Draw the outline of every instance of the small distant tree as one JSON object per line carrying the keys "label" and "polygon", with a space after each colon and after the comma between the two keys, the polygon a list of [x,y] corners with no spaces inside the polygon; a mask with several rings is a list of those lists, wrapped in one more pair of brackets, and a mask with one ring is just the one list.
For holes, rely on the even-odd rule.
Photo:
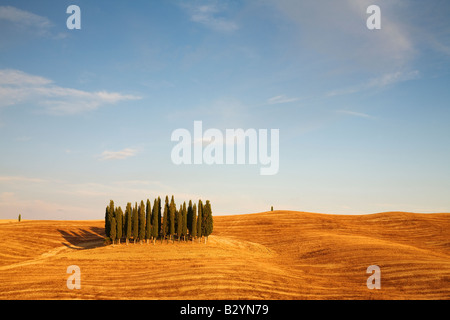
{"label": "small distant tree", "polygon": [[125,215],[126,219],[125,226],[125,233],[126,243],[128,246],[129,240],[132,236],[132,206],[130,202],[128,202],[127,205]]}
{"label": "small distant tree", "polygon": [[113,246],[114,245],[114,241],[116,238],[116,219],[113,217],[110,221],[111,225],[110,232],[110,238],[112,242]]}
{"label": "small distant tree", "polygon": [[207,200],[203,209],[202,216],[203,221],[202,224],[202,235],[205,236],[205,243],[207,243],[208,237],[213,231],[213,220],[211,207],[210,202],[211,201]]}
{"label": "small distant tree", "polygon": [[19,214],[18,218],[18,222],[21,222],[21,214]]}
{"label": "small distant tree", "polygon": [[273,206],[271,206],[271,211],[273,211]]}
{"label": "small distant tree", "polygon": [[152,215],[151,204],[149,199],[147,199],[146,208],[146,213],[145,232],[145,237],[147,244],[148,244],[152,234]]}
{"label": "small distant tree", "polygon": [[195,203],[192,208],[192,229],[190,230],[190,234],[192,238],[192,242],[197,236],[197,216],[196,214],[197,208]]}

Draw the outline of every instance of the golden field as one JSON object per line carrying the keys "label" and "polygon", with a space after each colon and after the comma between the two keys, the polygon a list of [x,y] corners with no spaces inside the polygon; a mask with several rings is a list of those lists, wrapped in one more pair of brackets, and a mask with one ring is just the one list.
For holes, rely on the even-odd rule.
{"label": "golden field", "polygon": [[[104,220],[72,221],[5,220],[0,223],[0,299],[214,299],[450,299],[450,214],[421,214],[394,212],[365,215],[334,215],[287,211],[276,211],[262,213],[214,217],[214,231],[207,244],[196,242],[138,244],[103,246]],[[381,290],[369,290],[365,284],[369,275],[365,272],[369,265],[378,265],[381,269]],[[81,289],[68,290],[66,283],[69,276],[66,272],[69,265],[78,265],[81,271]]]}

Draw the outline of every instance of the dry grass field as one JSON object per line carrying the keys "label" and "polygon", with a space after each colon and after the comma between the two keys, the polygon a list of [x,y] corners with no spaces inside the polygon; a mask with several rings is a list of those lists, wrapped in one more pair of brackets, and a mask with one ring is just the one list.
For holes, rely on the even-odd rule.
{"label": "dry grass field", "polygon": [[[104,221],[3,221],[0,225],[0,299],[239,299],[450,299],[450,214],[419,214],[394,212],[355,216],[331,215],[286,211],[276,211],[263,213],[214,217],[214,231],[207,243],[173,243],[139,244],[103,246]],[[366,268],[371,265],[378,265],[381,269],[381,290],[369,290],[366,285],[367,277]],[[66,283],[69,276],[66,271],[69,265],[78,265],[81,271],[81,290],[68,290]]]}

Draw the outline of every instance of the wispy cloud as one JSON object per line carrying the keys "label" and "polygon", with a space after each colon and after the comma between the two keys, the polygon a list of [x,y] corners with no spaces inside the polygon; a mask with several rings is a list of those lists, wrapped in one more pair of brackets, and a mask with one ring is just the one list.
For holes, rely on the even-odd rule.
{"label": "wispy cloud", "polygon": [[356,112],[348,110],[337,110],[336,112],[353,116],[358,117],[372,119],[376,118],[375,117],[365,113],[360,112]]}
{"label": "wispy cloud", "polygon": [[415,71],[405,72],[397,72],[384,74],[378,77],[370,79],[366,83],[359,85],[352,86],[345,88],[330,91],[325,95],[329,97],[341,95],[351,94],[371,89],[381,89],[402,82],[412,80],[419,78],[420,73],[416,69]]}
{"label": "wispy cloud", "polygon": [[119,151],[105,151],[99,156],[99,160],[120,160],[135,156],[138,152],[138,149],[127,148]]}
{"label": "wispy cloud", "polygon": [[54,85],[52,80],[42,77],[28,74],[20,70],[8,69],[0,70],[0,107],[14,105],[20,103],[29,102],[36,103],[44,108],[45,112],[55,115],[67,115],[76,114],[87,111],[94,110],[104,105],[117,103],[123,101],[140,99],[141,97],[133,95],[126,95],[116,92],[100,91],[92,92],[84,91],[72,88],[67,88]]}
{"label": "wispy cloud", "polygon": [[190,16],[191,21],[199,23],[203,25],[216,31],[227,32],[231,32],[235,31],[239,29],[237,23],[220,15],[226,10],[224,3],[218,2],[209,2],[201,4],[182,4],[182,7],[185,8]]}
{"label": "wispy cloud", "polygon": [[385,74],[377,78],[371,79],[366,86],[366,87],[371,88],[379,88],[388,86],[401,82],[417,79],[420,76],[419,71],[415,70],[414,71],[406,72],[398,72]]}
{"label": "wispy cloud", "polygon": [[39,178],[26,177],[22,176],[0,176],[0,182],[18,182],[37,183],[48,182],[48,180]]}
{"label": "wispy cloud", "polygon": [[0,6],[0,20],[4,20],[14,24],[17,27],[21,28],[25,28],[35,30],[38,34],[43,35],[48,34],[49,30],[52,26],[51,22],[48,18],[40,16],[30,12],[16,8],[12,6]]}
{"label": "wispy cloud", "polygon": [[280,96],[276,96],[269,99],[268,100],[267,102],[270,104],[279,104],[292,102],[297,101],[300,99],[298,98],[290,98],[284,95],[278,95]]}
{"label": "wispy cloud", "polygon": [[7,24],[11,25],[11,30],[22,32],[35,35],[41,37],[48,37],[56,39],[62,39],[67,37],[67,33],[63,32],[56,33],[52,31],[54,24],[46,17],[38,15],[34,13],[11,6],[0,6],[0,21],[3,21]]}
{"label": "wispy cloud", "polygon": [[0,85],[6,85],[29,86],[42,86],[47,85],[52,83],[52,81],[43,77],[27,74],[19,70],[9,69],[0,70]]}
{"label": "wispy cloud", "polygon": [[400,70],[410,64],[416,53],[410,26],[413,22],[403,18],[405,14],[401,10],[408,10],[408,5],[406,0],[390,1],[383,1],[382,10],[382,29],[372,32],[366,28],[366,21],[368,17],[366,10],[369,5],[373,4],[373,0],[351,0],[337,1],[333,0],[307,1],[278,0],[271,3],[294,24],[294,41],[300,41],[301,47],[306,47],[320,55],[333,59],[339,65],[345,64],[345,72],[355,71],[380,72],[388,72],[388,70]]}

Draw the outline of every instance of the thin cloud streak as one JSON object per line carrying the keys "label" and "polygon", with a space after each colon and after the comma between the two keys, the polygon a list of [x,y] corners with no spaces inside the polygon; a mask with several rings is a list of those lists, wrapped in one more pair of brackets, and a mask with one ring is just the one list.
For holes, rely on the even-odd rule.
{"label": "thin cloud streak", "polygon": [[54,85],[52,80],[42,77],[28,74],[19,70],[5,69],[7,70],[0,70],[0,107],[15,105],[21,103],[36,103],[44,108],[45,113],[56,115],[71,115],[93,110],[107,104],[114,104],[122,101],[135,100],[141,99],[141,97],[133,95],[126,95],[115,92],[102,91],[92,92],[84,91],[72,88],[67,88]]}
{"label": "thin cloud streak", "polygon": [[336,112],[353,116],[364,118],[375,119],[375,117],[367,114],[366,113],[356,112],[348,110],[337,110]]}
{"label": "thin cloud streak", "polygon": [[120,151],[104,151],[99,158],[99,160],[122,160],[131,157],[135,156],[138,152],[137,149],[127,148]]}
{"label": "thin cloud streak", "polygon": [[38,178],[25,177],[21,176],[0,176],[0,182],[22,182],[35,183],[39,183],[48,182],[49,180],[42,179]]}
{"label": "thin cloud streak", "polygon": [[34,13],[11,6],[0,6],[0,21],[4,21],[6,25],[11,25],[11,29],[5,33],[13,32],[16,33],[16,32],[28,34],[39,37],[44,37],[57,40],[67,38],[69,33],[65,32],[60,32],[56,33],[53,31],[55,26],[47,17],[41,16]]}
{"label": "thin cloud streak", "polygon": [[239,26],[234,21],[226,19],[222,17],[218,17],[216,16],[225,10],[222,4],[220,7],[218,3],[209,3],[201,5],[183,4],[182,3],[182,7],[189,13],[191,21],[202,24],[207,27],[216,31],[225,32],[233,32],[239,29]]}
{"label": "thin cloud streak", "polygon": [[19,9],[12,6],[0,6],[0,20],[4,20],[23,28],[29,28],[33,30],[37,30],[39,35],[44,35],[48,34],[49,30],[53,25],[49,19],[24,10]]}
{"label": "thin cloud streak", "polygon": [[341,95],[352,94],[363,91],[371,89],[381,89],[402,82],[411,80],[418,79],[420,75],[419,71],[415,70],[410,72],[400,72],[388,73],[383,75],[379,77],[370,79],[367,83],[360,85],[350,87],[331,91],[325,94],[327,97],[331,97]]}
{"label": "thin cloud streak", "polygon": [[280,104],[294,102],[299,100],[299,98],[290,98],[284,95],[281,95],[273,97],[267,100],[268,104]]}

